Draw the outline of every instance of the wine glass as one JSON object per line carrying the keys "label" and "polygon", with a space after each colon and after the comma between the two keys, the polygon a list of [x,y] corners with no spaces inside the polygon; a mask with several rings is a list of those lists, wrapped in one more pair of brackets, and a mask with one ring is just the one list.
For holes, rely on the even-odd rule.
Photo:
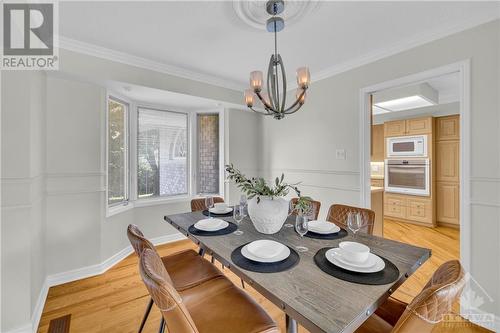
{"label": "wine glass", "polygon": [[361,229],[362,225],[362,223],[361,214],[359,213],[349,212],[347,218],[347,224],[349,229],[353,232],[355,238],[356,232],[357,232]]}
{"label": "wine glass", "polygon": [[[289,204],[288,216],[292,215],[295,209],[294,204],[292,200],[291,201],[290,199]],[[293,226],[294,225],[290,223],[286,223],[285,222],[284,227],[288,228],[292,228]]]}
{"label": "wine glass", "polygon": [[214,207],[214,200],[212,196],[208,196],[206,197],[205,198],[205,205],[208,211],[208,217],[212,219],[210,210],[211,209]]}
{"label": "wine glass", "polygon": [[244,207],[243,208],[243,215],[246,216],[247,216],[247,196],[244,194],[243,193],[240,197],[240,206]]}
{"label": "wine glass", "polygon": [[239,227],[241,223],[245,216],[245,207],[242,205],[235,205],[233,209],[233,218],[235,221],[238,228],[234,233],[236,235],[242,235],[244,231],[240,230],[239,231]]}
{"label": "wine glass", "polygon": [[[308,217],[303,215],[297,215],[296,218],[295,224],[295,228],[296,232],[300,235],[300,240],[303,241],[304,234],[305,235],[308,231]],[[308,248],[304,246],[297,246],[296,249],[300,252],[304,252],[308,251]]]}

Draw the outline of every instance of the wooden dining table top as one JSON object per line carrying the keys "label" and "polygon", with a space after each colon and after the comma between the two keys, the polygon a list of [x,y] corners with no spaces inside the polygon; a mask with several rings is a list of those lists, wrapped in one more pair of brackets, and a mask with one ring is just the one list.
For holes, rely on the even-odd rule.
{"label": "wooden dining table top", "polygon": [[[300,238],[293,228],[283,227],[278,233],[269,235],[257,232],[250,219],[246,216],[238,228],[243,231],[242,235],[231,234],[216,236],[199,236],[189,233],[188,228],[199,220],[206,218],[200,211],[164,216],[165,221],[169,223],[215,258],[285,312],[289,316],[311,332],[353,332],[389,297],[391,293],[430,257],[432,250],[365,234],[356,234],[354,240],[369,246],[372,252],[389,260],[399,269],[399,277],[395,282],[384,285],[366,285],[353,283],[338,279],[322,271],[315,263],[313,258],[317,251],[325,247],[337,247],[340,241],[353,240],[352,233],[341,239],[333,240],[315,239],[306,237]],[[235,265],[231,259],[231,254],[237,247],[259,239],[268,239],[277,241],[292,248],[303,246],[308,248],[308,252],[299,252],[300,262],[289,270],[276,273],[259,273],[246,270]],[[294,224],[295,217],[290,216],[286,222]],[[231,217],[222,217],[221,219],[234,223]]]}

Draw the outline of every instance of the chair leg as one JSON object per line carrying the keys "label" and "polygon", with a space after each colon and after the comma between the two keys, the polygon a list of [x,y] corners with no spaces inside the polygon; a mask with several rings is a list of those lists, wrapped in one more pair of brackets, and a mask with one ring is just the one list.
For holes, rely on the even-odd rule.
{"label": "chair leg", "polygon": [[243,289],[245,289],[245,284],[243,279],[241,279],[241,284]]}
{"label": "chair leg", "polygon": [[159,333],[164,333],[165,329],[165,321],[163,317],[162,316],[159,329]]}
{"label": "chair leg", "polygon": [[153,304],[153,300],[151,297],[150,300],[148,304],[142,320],[138,333],[141,333],[144,327],[150,312]]}

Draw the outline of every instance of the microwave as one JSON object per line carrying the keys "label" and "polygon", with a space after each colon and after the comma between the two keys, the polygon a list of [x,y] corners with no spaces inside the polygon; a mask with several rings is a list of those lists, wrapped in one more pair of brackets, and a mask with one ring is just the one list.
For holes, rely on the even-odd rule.
{"label": "microwave", "polygon": [[427,157],[427,135],[420,135],[418,136],[390,137],[386,139],[386,145],[387,157]]}

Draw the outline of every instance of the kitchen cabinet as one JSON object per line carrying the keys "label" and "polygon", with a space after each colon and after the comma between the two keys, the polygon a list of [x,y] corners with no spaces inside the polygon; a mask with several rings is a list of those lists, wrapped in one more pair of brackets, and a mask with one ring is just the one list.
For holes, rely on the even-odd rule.
{"label": "kitchen cabinet", "polygon": [[436,216],[437,222],[448,226],[459,227],[460,223],[460,179],[459,175],[460,155],[460,115],[453,115],[451,116],[440,117],[436,119],[436,178]]}
{"label": "kitchen cabinet", "polygon": [[384,181],[383,177],[382,179],[377,179],[371,178],[371,186],[380,187],[384,188]]}
{"label": "kitchen cabinet", "polygon": [[378,125],[373,125],[372,128],[372,152],[371,161],[376,162],[383,162],[384,160],[384,147],[385,143],[384,134],[384,126],[385,125],[382,124]]}
{"label": "kitchen cabinet", "polygon": [[400,219],[412,223],[421,224],[429,226],[433,226],[434,222],[434,215],[432,198],[415,196],[394,194],[386,192],[384,196],[384,212],[385,216]]}
{"label": "kitchen cabinet", "polygon": [[459,182],[459,141],[440,141],[436,143],[436,181]]}
{"label": "kitchen cabinet", "polygon": [[459,126],[460,120],[458,115],[454,115],[452,116],[440,117],[436,119],[436,141],[442,141],[453,140],[458,141],[460,133]]}
{"label": "kitchen cabinet", "polygon": [[384,133],[385,137],[398,136],[404,136],[406,133],[406,121],[404,120],[400,120],[396,121],[391,121],[384,123]]}
{"label": "kitchen cabinet", "polygon": [[459,225],[459,201],[459,184],[455,183],[437,182],[436,186],[437,196],[437,220],[442,223],[451,224],[457,226]]}
{"label": "kitchen cabinet", "polygon": [[407,199],[407,217],[405,218],[412,220],[420,222],[432,224],[433,215],[432,202],[431,200],[420,199],[412,198]]}
{"label": "kitchen cabinet", "polygon": [[384,123],[384,134],[386,137],[397,136],[415,135],[428,134],[432,134],[432,127],[433,117],[425,117],[423,118],[419,118],[404,120],[400,120],[392,121]]}

